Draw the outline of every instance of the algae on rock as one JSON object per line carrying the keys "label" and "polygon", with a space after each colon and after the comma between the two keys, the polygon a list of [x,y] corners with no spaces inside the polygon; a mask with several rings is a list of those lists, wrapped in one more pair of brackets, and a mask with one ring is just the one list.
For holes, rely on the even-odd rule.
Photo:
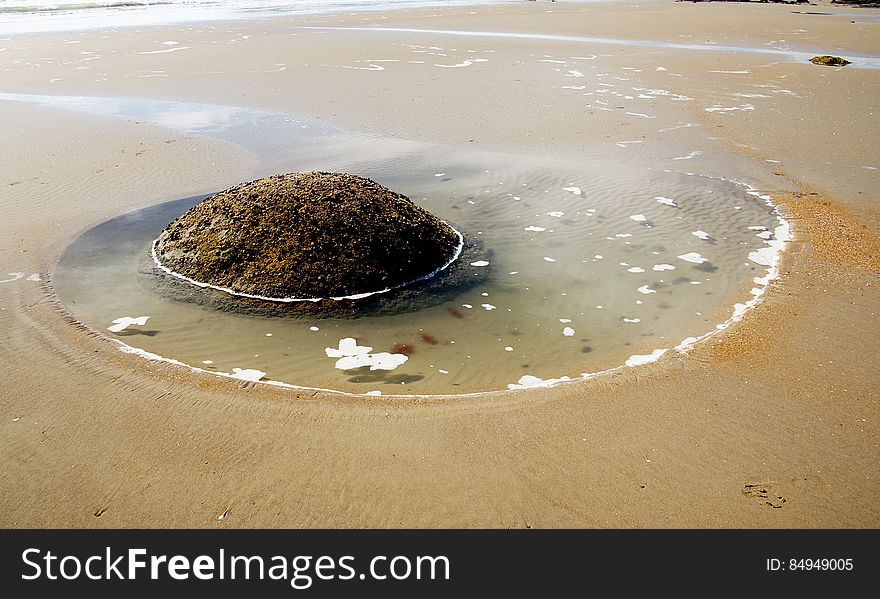
{"label": "algae on rock", "polygon": [[826,66],[844,66],[852,63],[844,58],[828,55],[821,55],[819,56],[815,56],[809,60],[814,64]]}
{"label": "algae on rock", "polygon": [[461,237],[456,230],[407,198],[369,179],[343,173],[307,172],[278,175],[235,186],[205,199],[169,224],[155,242],[155,257],[164,268],[200,283],[267,298],[323,298],[358,295],[396,287],[426,276],[447,265],[461,248]]}

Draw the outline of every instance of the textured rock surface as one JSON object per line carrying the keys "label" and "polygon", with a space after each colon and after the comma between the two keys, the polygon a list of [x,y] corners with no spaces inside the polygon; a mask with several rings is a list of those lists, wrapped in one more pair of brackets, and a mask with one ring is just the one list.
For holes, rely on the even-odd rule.
{"label": "textured rock surface", "polygon": [[404,196],[362,177],[339,173],[307,172],[279,175],[235,186],[205,199],[168,225],[157,240],[156,255],[163,266],[197,281],[243,293],[276,298],[336,297],[371,292],[400,285],[427,275],[447,263],[459,244],[459,236],[452,228]]}
{"label": "textured rock surface", "polygon": [[828,66],[844,66],[852,63],[851,62],[841,57],[827,55],[822,55],[820,56],[815,56],[809,60],[814,64]]}

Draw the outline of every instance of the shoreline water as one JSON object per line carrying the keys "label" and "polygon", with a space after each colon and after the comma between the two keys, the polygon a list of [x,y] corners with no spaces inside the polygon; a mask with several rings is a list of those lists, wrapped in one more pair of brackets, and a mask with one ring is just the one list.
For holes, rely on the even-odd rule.
{"label": "shoreline water", "polygon": [[[131,97],[174,89],[171,98],[229,100],[247,88],[243,103],[262,109],[289,106],[334,123],[409,136],[539,149],[554,154],[679,157],[683,145],[703,152],[686,163],[699,173],[721,155],[729,168],[780,200],[796,230],[781,266],[783,278],[742,321],[684,355],[581,383],[452,402],[374,397],[370,402],[302,393],[279,402],[276,390],[248,382],[194,376],[187,370],[128,357],[92,334],[64,321],[39,281],[29,282],[84,226],[146,203],[245,179],[259,167],[252,155],[232,144],[169,132],[125,119],[63,118],[51,110],[5,103],[0,143],[18,149],[9,158],[0,249],[4,268],[24,275],[0,286],[0,320],[6,333],[2,357],[6,380],[2,500],[6,526],[141,527],[187,526],[488,527],[873,527],[877,526],[878,389],[871,375],[877,295],[876,236],[869,227],[877,222],[875,173],[863,156],[878,155],[866,118],[878,88],[862,71],[750,63],[745,57],[626,54],[597,57],[597,69],[567,81],[542,60],[564,60],[575,53],[549,42],[538,50],[511,43],[469,48],[494,51],[494,61],[452,71],[412,65],[373,73],[340,68],[369,57],[421,60],[387,36],[367,44],[340,33],[310,54],[311,37],[264,37],[298,59],[284,74],[247,74],[267,62],[256,49],[231,55],[224,75],[206,75],[201,50],[151,56],[169,77],[143,81],[123,76],[136,68],[133,57],[104,58],[103,68],[77,71],[76,52],[52,45],[0,52],[11,90],[128,92]],[[614,106],[635,102],[614,95],[613,113],[574,93],[595,93],[597,82],[670,90],[695,100],[675,104],[655,98],[649,116],[700,126],[678,128],[673,149],[656,139],[645,117],[628,117]],[[788,500],[782,509],[772,509],[743,494],[743,485],[760,482]],[[534,14],[507,8],[480,11],[507,30]],[[739,93],[754,93],[753,110],[705,112]],[[141,52],[154,47],[135,37],[102,43]],[[45,55],[69,56],[71,63],[28,68],[27,63]],[[619,20],[623,9],[597,6],[591,18]],[[722,22],[736,11],[713,5],[700,13]],[[562,97],[558,85],[582,84],[589,73],[590,87]],[[408,81],[411,94],[400,98],[381,89]],[[838,44],[833,26],[810,34]],[[205,33],[198,43],[231,39],[225,32]],[[314,84],[307,94],[291,85],[301,75]],[[469,20],[454,10],[443,17],[459,27]],[[511,87],[526,72],[516,61],[529,65],[528,86]],[[383,103],[394,119],[371,120]],[[672,23],[684,13],[671,7],[662,9]],[[414,15],[396,15],[400,27],[411,27]],[[686,76],[667,80],[655,65]],[[781,27],[792,17],[770,11]],[[626,149],[615,141],[646,138]],[[513,88],[520,97],[508,102],[503,90]],[[553,25],[564,35],[569,21]],[[436,44],[433,38],[408,43]]]}
{"label": "shoreline water", "polygon": [[[40,4],[26,0],[7,6],[0,6],[0,36],[104,30],[125,28],[216,23],[246,19],[267,21],[281,17],[304,17],[420,9],[467,6],[474,4],[463,0],[272,0],[268,1],[220,0],[160,0],[125,2],[82,2],[78,0],[64,0]],[[504,3],[512,0],[480,0],[480,6]]]}

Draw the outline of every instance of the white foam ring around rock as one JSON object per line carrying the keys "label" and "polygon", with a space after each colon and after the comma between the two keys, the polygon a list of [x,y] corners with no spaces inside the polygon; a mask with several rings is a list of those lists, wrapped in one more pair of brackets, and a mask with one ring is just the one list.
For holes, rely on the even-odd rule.
{"label": "white foam ring around rock", "polygon": [[450,259],[444,264],[430,273],[409,281],[383,289],[350,295],[324,298],[318,297],[284,297],[280,298],[235,291],[229,288],[215,285],[193,279],[175,271],[162,264],[157,253],[158,238],[151,243],[151,256],[155,265],[164,272],[177,278],[202,288],[211,288],[235,296],[261,300],[285,303],[306,302],[317,302],[327,300],[337,301],[362,299],[370,296],[389,292],[430,278],[446,269],[459,258],[464,246],[464,238],[460,232],[445,221],[441,221],[453,231],[458,237],[459,241]]}

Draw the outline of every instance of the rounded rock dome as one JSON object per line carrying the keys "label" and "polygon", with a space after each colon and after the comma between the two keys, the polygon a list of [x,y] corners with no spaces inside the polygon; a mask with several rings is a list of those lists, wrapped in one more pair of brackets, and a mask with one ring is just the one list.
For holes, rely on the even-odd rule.
{"label": "rounded rock dome", "polygon": [[278,175],[234,186],[205,199],[169,224],[154,242],[153,253],[155,261],[164,270],[202,286],[209,286],[242,295],[277,300],[353,297],[396,288],[430,276],[443,269],[458,257],[464,241],[457,230],[405,197],[369,179],[345,173],[303,172]]}

